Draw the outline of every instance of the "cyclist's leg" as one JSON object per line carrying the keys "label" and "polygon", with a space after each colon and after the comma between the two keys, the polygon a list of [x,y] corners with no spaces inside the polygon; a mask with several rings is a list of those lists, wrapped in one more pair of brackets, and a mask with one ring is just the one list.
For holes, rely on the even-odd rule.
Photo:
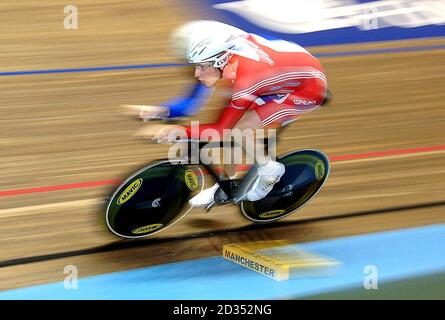
{"label": "cyclist's leg", "polygon": [[[304,114],[317,110],[324,101],[326,93],[326,83],[324,79],[318,78],[314,78],[306,81],[297,91],[283,95],[270,97],[259,98],[256,102],[257,106],[251,111],[256,113],[257,117],[250,115],[249,119],[257,119],[256,128],[273,129],[279,128],[287,125],[296,120]],[[256,159],[258,164],[258,178],[256,183],[247,194],[248,200],[255,201],[264,197],[271,191],[273,187],[281,178],[284,174],[285,169],[283,165],[274,161],[268,153],[263,159]],[[256,142],[258,147],[261,142],[257,138]],[[248,126],[253,124],[247,120]]]}
{"label": "cyclist's leg", "polygon": [[[261,122],[258,116],[253,110],[248,110],[242,117],[233,128],[231,137],[235,137],[234,136],[236,132],[246,133],[246,130],[252,130],[252,135],[248,134],[244,135],[244,139],[242,141],[242,145],[243,151],[247,150],[255,150],[256,134],[256,129],[262,129]],[[254,154],[249,154],[245,153],[243,159],[235,159],[235,152],[229,152],[229,154],[233,155],[233,159],[230,159],[230,163],[224,163],[224,170],[227,176],[231,178],[237,176],[237,164],[241,164],[242,160],[247,164],[253,164],[253,160]],[[257,159],[257,161],[261,161],[264,159]],[[253,149],[252,145],[248,145],[253,143]],[[241,155],[239,152],[237,155]]]}
{"label": "cyclist's leg", "polygon": [[[249,156],[254,157],[258,164],[266,164],[270,158],[267,158],[267,155],[261,155],[261,152],[255,152],[255,148],[258,148],[264,145],[263,139],[256,140],[256,129],[262,129],[261,121],[256,112],[252,110],[246,112],[233,129],[237,129],[241,132],[247,129],[253,129],[253,135],[247,135],[254,139],[245,139],[242,143],[243,150],[252,149],[250,144],[253,144],[254,153],[249,155]],[[216,184],[211,187],[204,190],[189,201],[192,206],[198,207],[207,206],[214,199],[214,195],[218,188],[218,184]],[[233,156],[228,163],[223,162],[223,167],[225,174],[228,178],[233,179],[237,176],[237,164],[240,163],[239,159],[235,159],[234,152],[228,153]],[[249,157],[245,152],[245,158]],[[252,162],[247,161],[247,163],[252,164]]]}

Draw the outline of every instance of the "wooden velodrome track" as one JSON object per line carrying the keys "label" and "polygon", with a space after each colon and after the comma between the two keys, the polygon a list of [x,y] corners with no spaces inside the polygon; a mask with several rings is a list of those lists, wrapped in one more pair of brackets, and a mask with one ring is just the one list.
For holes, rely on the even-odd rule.
{"label": "wooden velodrome track", "polygon": [[[62,280],[64,265],[75,264],[82,276],[219,254],[224,243],[246,240],[287,239],[298,242],[420,225],[445,222],[444,205],[445,154],[443,150],[333,162],[330,179],[319,196],[297,214],[272,227],[220,233],[216,231],[243,227],[251,225],[238,214],[236,208],[227,206],[206,213],[195,209],[181,222],[156,238],[164,238],[212,232],[210,236],[141,243],[133,247],[110,247],[106,250],[88,250],[120,241],[108,232],[104,224],[101,199],[113,189],[112,185],[0,197],[0,290]],[[120,178],[153,159],[166,157],[167,147],[132,139],[132,134],[144,125],[119,114],[120,104],[156,104],[178,94],[191,79],[187,68],[163,68],[8,76],[1,76],[0,119],[0,191]],[[305,147],[320,148],[331,156],[444,145],[445,50],[423,51],[324,58],[320,59],[326,68],[330,88],[336,95],[331,105],[298,121],[287,130],[278,147],[278,153]],[[168,32],[185,20],[199,17],[199,12],[191,13],[164,1],[106,1],[94,0],[76,1],[79,11],[79,30],[63,30],[64,2],[24,0],[20,2],[2,1],[0,5],[0,72],[174,62],[167,47]],[[411,41],[316,48],[309,48],[314,53],[445,44],[444,37]],[[219,99],[215,98],[196,119],[203,121],[214,120]]]}

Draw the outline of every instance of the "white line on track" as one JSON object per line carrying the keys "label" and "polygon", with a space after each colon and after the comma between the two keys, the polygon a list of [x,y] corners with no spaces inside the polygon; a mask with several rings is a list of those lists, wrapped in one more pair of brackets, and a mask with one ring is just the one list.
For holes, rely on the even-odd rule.
{"label": "white line on track", "polygon": [[104,202],[104,198],[94,198],[92,199],[87,199],[70,201],[66,201],[46,204],[29,206],[4,209],[0,210],[0,218],[7,218],[28,215],[26,214],[44,211],[56,208],[59,209],[63,208],[84,207],[98,205]]}

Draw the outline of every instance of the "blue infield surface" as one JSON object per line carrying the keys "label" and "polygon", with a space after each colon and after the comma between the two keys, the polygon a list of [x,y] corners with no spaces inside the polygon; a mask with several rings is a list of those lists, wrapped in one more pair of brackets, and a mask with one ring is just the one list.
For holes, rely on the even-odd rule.
{"label": "blue infield surface", "polygon": [[0,292],[0,299],[274,299],[299,298],[352,288],[363,287],[364,278],[368,275],[365,271],[365,266],[375,266],[378,271],[378,282],[382,283],[418,277],[445,271],[445,224],[377,233],[299,244],[300,248],[331,257],[343,263],[332,276],[301,277],[282,282],[278,282],[225,260],[220,256],[155,266],[82,278],[82,270],[79,271],[78,289],[65,290],[63,281],[54,283]]}

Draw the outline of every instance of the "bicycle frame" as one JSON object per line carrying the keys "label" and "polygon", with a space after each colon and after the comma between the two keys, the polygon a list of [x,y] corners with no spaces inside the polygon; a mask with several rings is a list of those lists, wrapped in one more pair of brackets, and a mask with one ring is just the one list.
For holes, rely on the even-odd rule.
{"label": "bicycle frame", "polygon": [[[234,204],[237,204],[245,198],[245,192],[255,180],[257,175],[256,172],[257,161],[253,154],[248,153],[248,150],[243,149],[254,161],[253,165],[246,175],[246,176],[241,179],[241,184],[234,194],[230,183],[226,182],[233,179],[222,180],[216,171],[215,166],[209,163],[205,163],[201,161],[201,157],[199,157],[198,165],[203,165],[210,174],[229,198],[231,200],[233,200]],[[186,164],[193,164],[189,162],[192,157],[192,152],[198,149],[200,153],[202,149],[211,148],[229,148],[233,149],[238,147],[241,148],[243,147],[234,140],[226,141],[212,141],[208,142],[200,140],[187,139],[178,141],[177,143],[185,143],[189,144],[187,148],[188,152]],[[265,146],[269,145],[269,139],[265,138],[263,142]],[[213,203],[206,209],[208,209],[214,205]],[[267,146],[265,151],[268,152]]]}

